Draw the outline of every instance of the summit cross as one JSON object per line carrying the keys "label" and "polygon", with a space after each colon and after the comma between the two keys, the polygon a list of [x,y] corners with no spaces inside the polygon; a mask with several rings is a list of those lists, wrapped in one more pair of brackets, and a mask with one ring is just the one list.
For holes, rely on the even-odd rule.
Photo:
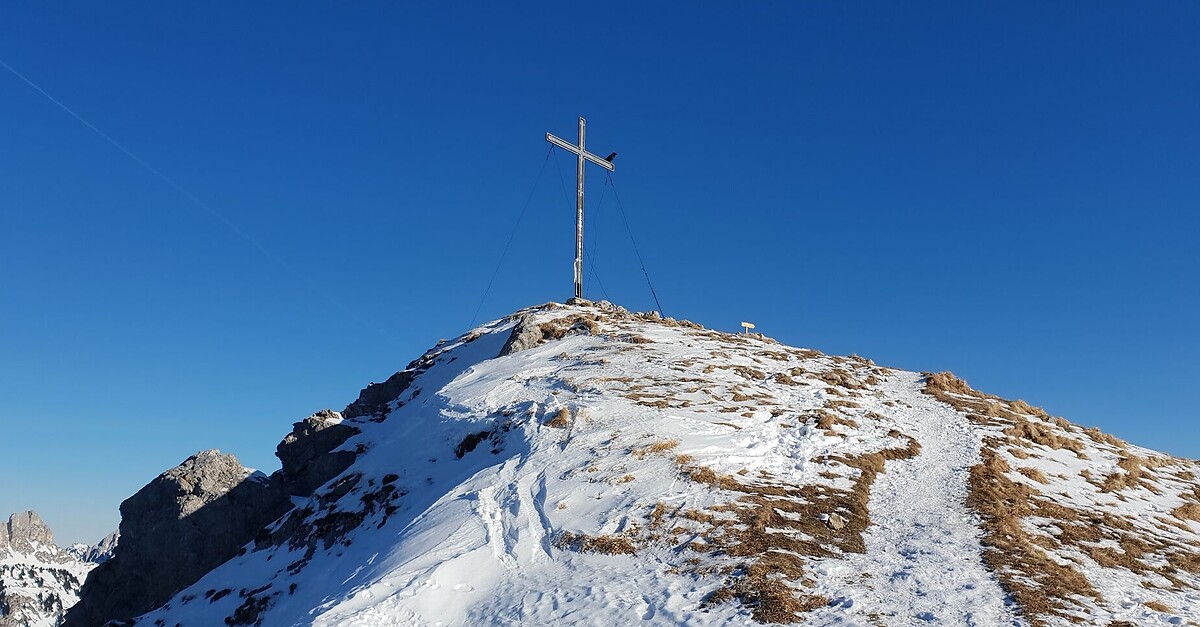
{"label": "summit cross", "polygon": [[576,237],[574,268],[574,287],[576,299],[582,299],[583,256],[583,221],[584,199],[584,170],[585,160],[590,161],[612,172],[614,167],[610,160],[616,155],[612,153],[607,159],[585,151],[585,119],[581,116],[578,120],[578,145],[571,144],[547,132],[546,140],[553,145],[563,149],[577,156]]}

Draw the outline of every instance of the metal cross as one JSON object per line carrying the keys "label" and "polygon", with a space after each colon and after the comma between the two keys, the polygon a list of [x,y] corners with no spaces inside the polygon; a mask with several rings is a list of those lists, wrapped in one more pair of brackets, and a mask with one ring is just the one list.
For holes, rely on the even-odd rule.
{"label": "metal cross", "polygon": [[583,256],[583,220],[584,198],[584,168],[585,160],[590,161],[611,172],[615,169],[610,160],[615,156],[615,152],[606,159],[585,151],[585,119],[581,116],[578,121],[578,145],[573,145],[549,133],[546,134],[546,140],[555,146],[577,155],[576,239],[574,266],[574,286],[576,299],[582,299]]}

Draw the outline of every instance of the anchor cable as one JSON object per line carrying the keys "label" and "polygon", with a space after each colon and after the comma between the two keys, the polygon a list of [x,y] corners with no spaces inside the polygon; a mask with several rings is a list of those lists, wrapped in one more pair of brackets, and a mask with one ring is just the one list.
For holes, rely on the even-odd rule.
{"label": "anchor cable", "polygon": [[660,317],[666,318],[646,268],[630,226],[615,186],[612,180],[611,173],[607,174],[608,184],[612,187],[615,199],[621,214],[636,255],[649,288],[658,310]]}
{"label": "anchor cable", "polygon": [[607,178],[599,201],[593,211],[593,227],[590,231],[592,233],[592,243],[590,249],[592,252],[588,257],[589,268],[601,291],[606,301],[610,299],[595,267],[595,260],[598,255],[600,209],[602,208],[607,191],[608,183]]}
{"label": "anchor cable", "polygon": [[539,169],[536,179],[520,212],[493,272],[485,290],[473,314],[469,328],[474,328],[476,320],[487,296],[489,294],[504,259],[517,233],[524,216],[528,209],[548,163],[550,157],[555,148],[551,147]]}

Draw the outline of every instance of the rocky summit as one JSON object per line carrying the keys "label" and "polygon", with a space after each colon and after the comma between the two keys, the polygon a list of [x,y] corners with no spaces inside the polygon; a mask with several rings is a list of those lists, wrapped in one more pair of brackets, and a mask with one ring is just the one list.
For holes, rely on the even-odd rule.
{"label": "rocky summit", "polygon": [[0,529],[0,627],[55,627],[61,623],[66,610],[76,603],[86,574],[99,562],[107,558],[107,550],[101,546],[82,546],[63,549],[55,544],[51,530],[41,519],[35,511],[14,513]]}
{"label": "rocky summit", "polygon": [[715,332],[689,322],[629,312],[606,302],[528,308],[439,344],[382,383],[371,384],[342,412],[325,410],[295,424],[277,449],[284,468],[270,477],[249,472],[228,456],[206,451],[165,473],[122,505],[121,540],[112,559],[94,570],[66,624],[87,627],[109,621],[148,626],[630,625],[1194,625],[1200,609],[1200,464],[1142,448],[1025,404],[978,392],[948,373],[917,373],[779,344],[764,336]]}

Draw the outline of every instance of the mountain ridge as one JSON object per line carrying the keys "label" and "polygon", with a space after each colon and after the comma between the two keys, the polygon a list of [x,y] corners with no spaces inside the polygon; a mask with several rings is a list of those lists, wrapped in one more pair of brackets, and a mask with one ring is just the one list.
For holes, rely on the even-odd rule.
{"label": "mountain ridge", "polygon": [[430,624],[630,622],[635,618],[651,624],[1001,624],[1180,624],[1196,612],[1200,569],[1193,558],[1200,526],[1196,463],[1148,451],[1052,417],[1026,404],[977,393],[949,374],[915,373],[877,366],[869,360],[783,346],[763,336],[718,333],[686,321],[633,313],[603,302],[531,307],[442,343],[381,384],[369,384],[343,412],[323,411],[299,423],[279,447],[288,468],[317,474],[287,481],[291,509],[247,539],[235,555],[136,620],[136,624]]}
{"label": "mountain ridge", "polygon": [[107,559],[117,539],[112,534],[93,546],[81,545],[65,548],[58,547],[54,542],[52,531],[34,510],[12,513],[0,530],[0,627],[56,627],[61,621],[66,611],[77,602],[80,589],[88,572],[98,563]]}

